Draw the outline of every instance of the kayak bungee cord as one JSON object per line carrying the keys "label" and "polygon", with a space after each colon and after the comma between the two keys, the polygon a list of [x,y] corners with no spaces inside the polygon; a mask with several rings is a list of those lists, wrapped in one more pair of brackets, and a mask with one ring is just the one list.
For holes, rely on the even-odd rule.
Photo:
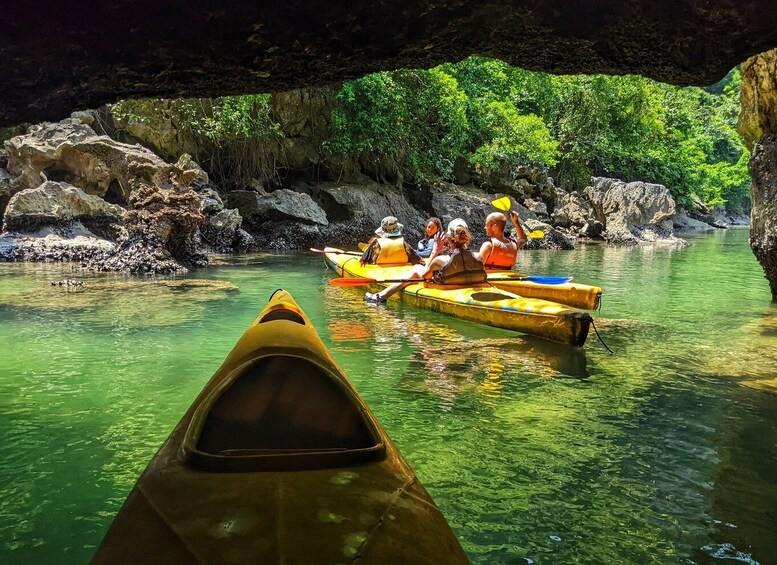
{"label": "kayak bungee cord", "polygon": [[594,330],[597,337],[602,344],[610,354],[614,354],[614,353],[607,345],[601,337],[595,325],[593,318],[591,320],[591,324]]}

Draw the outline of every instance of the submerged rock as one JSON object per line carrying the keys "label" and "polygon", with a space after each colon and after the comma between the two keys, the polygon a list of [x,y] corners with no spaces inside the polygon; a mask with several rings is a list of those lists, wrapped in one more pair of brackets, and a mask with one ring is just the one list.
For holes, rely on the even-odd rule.
{"label": "submerged rock", "polygon": [[204,318],[205,312],[204,303],[221,300],[238,291],[238,287],[229,281],[200,279],[140,280],[115,280],[105,279],[106,275],[91,275],[84,283],[62,288],[48,286],[17,293],[0,295],[0,304],[16,307],[50,310],[67,310],[70,317],[85,316],[90,324],[129,327],[171,326]]}

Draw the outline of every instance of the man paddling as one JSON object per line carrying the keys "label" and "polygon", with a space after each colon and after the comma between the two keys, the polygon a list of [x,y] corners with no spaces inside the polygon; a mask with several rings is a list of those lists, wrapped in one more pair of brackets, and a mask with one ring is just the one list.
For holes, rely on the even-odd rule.
{"label": "man paddling", "polygon": [[483,263],[485,269],[512,269],[517,257],[517,252],[527,243],[528,238],[519,221],[519,215],[512,210],[509,214],[511,221],[515,227],[515,233],[512,239],[507,237],[504,232],[506,225],[506,216],[500,212],[493,212],[486,217],[485,230],[489,239],[483,243],[480,250],[475,254]]}

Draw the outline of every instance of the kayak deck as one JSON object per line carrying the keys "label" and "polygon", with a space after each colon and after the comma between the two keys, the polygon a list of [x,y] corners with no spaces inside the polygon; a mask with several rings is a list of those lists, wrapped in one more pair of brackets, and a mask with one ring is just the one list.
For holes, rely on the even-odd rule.
{"label": "kayak deck", "polygon": [[[540,299],[523,297],[488,284],[465,287],[454,287],[424,283],[413,283],[394,296],[402,301],[415,306],[487,325],[534,335],[553,341],[579,346],[585,343],[592,318],[587,312],[564,305]],[[342,277],[390,279],[402,278],[409,265],[386,266],[372,265],[361,265],[357,257],[327,252],[324,256],[327,265]],[[386,287],[387,283],[375,283],[375,287]]]}
{"label": "kayak deck", "polygon": [[318,337],[309,320],[286,292],[276,292],[267,308],[247,330],[160,449],[127,498],[96,553],[92,564],[143,564],[354,563],[468,563],[465,554],[436,505]]}
{"label": "kayak deck", "polygon": [[596,310],[601,306],[602,288],[572,282],[559,284],[542,284],[530,281],[518,280],[512,278],[519,274],[511,271],[488,271],[488,282],[499,289],[515,293],[528,298],[538,298],[581,309],[590,310]]}

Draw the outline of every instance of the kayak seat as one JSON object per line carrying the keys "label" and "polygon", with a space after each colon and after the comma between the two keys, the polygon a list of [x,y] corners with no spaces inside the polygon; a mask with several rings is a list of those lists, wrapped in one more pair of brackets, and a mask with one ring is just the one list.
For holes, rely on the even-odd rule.
{"label": "kayak seat", "polygon": [[348,389],[337,379],[315,364],[305,359],[284,355],[276,355],[259,359],[246,366],[232,381],[232,385],[217,398],[206,415],[196,444],[198,450],[207,454],[238,456],[303,452],[317,452],[364,449],[376,446],[381,441],[373,433],[359,404]]}
{"label": "kayak seat", "polygon": [[278,320],[285,320],[297,323],[301,325],[305,325],[305,319],[297,313],[284,308],[279,308],[274,310],[273,310],[264,316],[259,320],[259,323],[263,323]]}

